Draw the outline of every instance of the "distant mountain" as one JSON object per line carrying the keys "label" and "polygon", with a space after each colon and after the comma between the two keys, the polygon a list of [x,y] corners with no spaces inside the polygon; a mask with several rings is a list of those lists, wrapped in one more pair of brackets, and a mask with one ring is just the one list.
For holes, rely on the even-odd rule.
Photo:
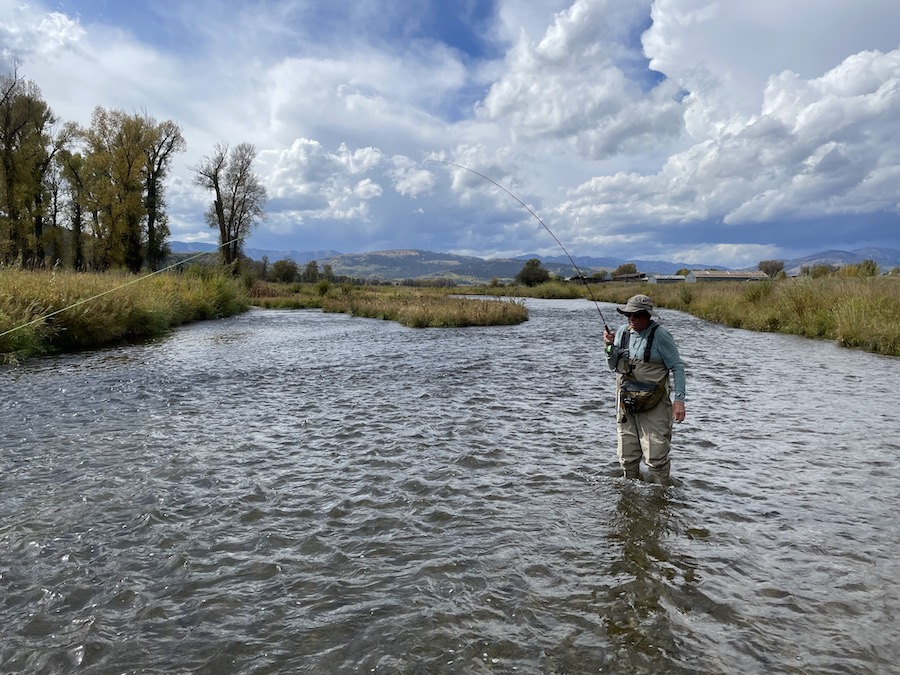
{"label": "distant mountain", "polygon": [[[693,270],[698,269],[706,270],[711,269],[722,270],[729,269],[720,265],[662,261],[656,260],[627,260],[609,257],[598,257],[572,256],[579,268],[586,267],[595,269],[613,270],[625,263],[633,263],[639,271],[649,274],[674,274],[680,270],[685,269]],[[537,255],[529,255],[525,256],[517,256],[517,260],[526,260],[532,258],[539,258],[543,263],[552,262],[566,264],[571,269],[571,264],[565,256],[542,257]]]}
{"label": "distant mountain", "polygon": [[[279,251],[250,248],[246,248],[243,253],[248,257],[254,260],[261,260],[266,256],[270,263],[279,260],[292,259],[299,264],[335,257],[341,255],[339,251],[331,250],[299,252],[295,251]],[[212,252],[218,250],[218,245],[199,242],[191,242],[171,241],[170,246],[173,253],[191,253]]]}
{"label": "distant mountain", "polygon": [[[566,256],[543,257],[535,254],[503,259],[492,259],[416,250],[394,250],[357,254],[345,254],[329,258],[317,260],[320,265],[329,264],[336,274],[360,278],[403,279],[454,279],[461,283],[484,283],[494,279],[509,280],[515,277],[528,259],[537,258],[548,271],[563,277],[573,276],[577,273],[570,260]],[[634,262],[641,272],[659,274],[672,274],[681,269],[725,269],[719,266],[706,265],[702,266],[660,261],[631,261],[613,258],[574,257],[579,272],[587,276],[600,272],[610,271],[627,262]]]}
{"label": "distant mountain", "polygon": [[291,259],[300,264],[337,257],[342,255],[339,251],[331,250],[307,251],[303,252],[293,251],[278,251],[249,248],[243,252],[249,257],[254,260],[261,260],[266,256],[270,264],[278,260]]}
{"label": "distant mountain", "polygon": [[[344,254],[331,250],[298,252],[255,249],[245,249],[245,254],[253,260],[268,258],[270,264],[278,260],[291,259],[300,264],[317,261],[320,271],[326,264],[331,266],[335,274],[363,279],[400,280],[454,279],[459,283],[486,283],[493,279],[508,280],[514,278],[528,259],[537,258],[550,272],[566,277],[576,274],[571,261],[565,256],[546,257],[533,254],[501,259],[493,259],[417,250],[393,250],[354,254]],[[829,250],[803,258],[783,261],[787,273],[798,273],[802,267],[823,264],[839,266],[858,263],[868,259],[874,260],[885,271],[900,266],[900,249],[867,248],[850,251]],[[634,263],[639,271],[649,274],[673,274],[682,269],[730,269],[721,265],[647,260],[628,260],[610,257],[575,256],[574,260],[582,273],[589,276],[596,272],[613,270],[625,263]],[[170,243],[173,253],[193,253],[216,250],[217,246],[212,244],[176,242]]]}
{"label": "distant mountain", "polygon": [[[460,283],[486,283],[493,279],[511,279],[522,269],[524,262],[518,259],[484,259],[476,257],[416,250],[394,250],[355,254],[346,254],[318,260],[320,268],[328,263],[336,274],[355,278],[392,280],[415,279],[419,280],[438,279],[453,279]],[[544,265],[551,272],[565,276],[573,275],[572,264],[561,265],[552,262]]]}
{"label": "distant mountain", "polygon": [[[866,260],[872,260],[880,266],[882,272],[886,272],[896,267],[900,267],[900,249],[884,248],[863,248],[851,251],[835,250],[828,250],[800,258],[783,260],[785,272],[789,274],[799,274],[804,267],[813,267],[819,265],[828,265],[838,267],[860,263]],[[746,269],[757,269],[754,267]]]}
{"label": "distant mountain", "polygon": [[173,241],[169,243],[172,253],[192,253],[211,252],[218,249],[217,245],[200,242],[189,242]]}

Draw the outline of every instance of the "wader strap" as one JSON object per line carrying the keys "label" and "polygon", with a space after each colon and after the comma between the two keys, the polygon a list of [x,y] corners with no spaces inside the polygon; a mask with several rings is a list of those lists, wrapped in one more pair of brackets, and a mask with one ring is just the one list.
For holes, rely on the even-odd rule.
{"label": "wader strap", "polygon": [[[643,358],[644,363],[649,362],[651,350],[655,333],[660,324],[654,323],[649,332],[646,342]],[[630,328],[628,330],[624,330],[621,336],[619,348],[623,350],[627,349],[628,347],[629,338],[628,337],[631,331]]]}

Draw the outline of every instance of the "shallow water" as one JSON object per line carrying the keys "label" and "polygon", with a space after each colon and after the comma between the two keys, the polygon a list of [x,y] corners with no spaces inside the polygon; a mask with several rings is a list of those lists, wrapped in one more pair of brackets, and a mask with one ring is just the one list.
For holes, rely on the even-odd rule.
{"label": "shallow water", "polygon": [[532,319],[521,326],[417,331],[391,323],[304,311],[261,311],[186,327],[153,343],[38,360],[0,372],[0,673],[648,673],[890,673],[900,661],[900,563],[897,559],[900,360],[843,350],[830,343],[728,329],[664,309],[662,319],[677,338],[688,369],[688,419],[674,431],[673,470],[681,485],[667,490],[616,478],[613,383],[600,353],[601,325],[594,305],[582,301],[528,301]]}

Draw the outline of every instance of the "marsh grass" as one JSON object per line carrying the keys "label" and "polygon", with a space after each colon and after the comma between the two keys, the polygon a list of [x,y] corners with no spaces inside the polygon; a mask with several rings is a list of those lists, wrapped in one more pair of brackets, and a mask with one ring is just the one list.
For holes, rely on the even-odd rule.
{"label": "marsh grass", "polygon": [[394,321],[413,328],[512,325],[526,321],[529,316],[522,302],[507,298],[482,299],[458,297],[441,289],[375,286],[364,286],[321,284],[298,284],[284,285],[256,282],[251,290],[252,304],[268,308],[314,308],[333,313],[345,313],[355,316]]}
{"label": "marsh grass", "polygon": [[[286,285],[255,281],[247,289],[239,280],[197,266],[179,274],[165,273],[144,279],[124,274],[83,274],[49,271],[33,272],[0,267],[0,362],[15,362],[32,356],[63,350],[74,350],[157,336],[185,322],[228,316],[246,310],[249,304],[270,308],[311,308],[394,321],[413,327],[456,327],[518,324],[528,319],[527,310],[518,298],[583,298],[623,305],[635,293],[648,293],[658,306],[684,311],[705,319],[743,329],[786,333],[836,341],[839,345],[900,357],[900,277],[843,278],[831,277],[745,282],[640,285],[621,283],[591,284],[589,292],[583,285],[556,281],[536,286],[488,286],[466,289],[467,296],[482,295],[491,299],[460,297],[458,290],[323,283]],[[605,317],[612,323],[618,315]]]}
{"label": "marsh grass", "polygon": [[120,273],[92,274],[52,271],[26,271],[4,267],[0,272],[0,334],[0,362],[15,362],[35,355],[95,347],[123,341],[140,340],[163,334],[174,326],[193,321],[232,315],[246,310],[249,305],[246,293],[238,280],[199,268],[187,270],[182,274],[166,273],[142,278]]}
{"label": "marsh grass", "polygon": [[770,281],[642,285],[618,283],[608,283],[592,286],[592,293],[597,300],[623,304],[634,294],[643,293],[650,295],[658,306],[684,311],[701,318],[733,327],[759,331],[788,333],[812,338],[834,340],[840,345],[892,356],[900,356],[900,278],[889,276],[874,277],[805,277]]}
{"label": "marsh grass", "polygon": [[512,297],[529,297],[543,299],[575,299],[587,296],[584,286],[579,283],[553,280],[533,286],[522,285],[518,284],[500,287],[480,287],[479,293],[501,293],[505,296]]}

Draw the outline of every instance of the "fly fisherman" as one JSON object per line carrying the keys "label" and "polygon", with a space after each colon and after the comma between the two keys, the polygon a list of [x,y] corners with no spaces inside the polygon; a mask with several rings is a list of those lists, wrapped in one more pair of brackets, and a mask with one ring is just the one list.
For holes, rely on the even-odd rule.
{"label": "fly fisherman", "polygon": [[[627,317],[629,323],[618,328],[614,335],[608,328],[604,332],[605,347],[609,368],[616,372],[617,418],[617,454],[625,478],[641,479],[640,464],[642,457],[649,470],[648,480],[663,485],[671,485],[669,455],[673,425],[673,421],[681,423],[685,418],[685,371],[675,342],[669,331],[651,318],[656,315],[651,297],[640,294],[630,298],[624,308],[617,308],[618,312]],[[670,371],[673,375],[674,403],[671,399]]]}

